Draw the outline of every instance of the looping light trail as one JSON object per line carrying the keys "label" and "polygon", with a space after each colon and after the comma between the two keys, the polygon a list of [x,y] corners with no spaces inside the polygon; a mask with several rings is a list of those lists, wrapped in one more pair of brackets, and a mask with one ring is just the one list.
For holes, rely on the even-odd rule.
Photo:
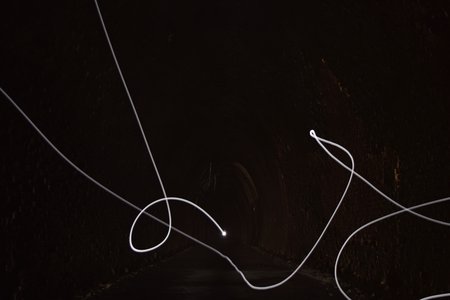
{"label": "looping light trail", "polygon": [[179,201],[187,204],[192,206],[198,210],[206,216],[219,230],[224,238],[227,234],[212,216],[202,208],[196,204],[186,199],[177,197],[164,197],[166,198],[161,198],[150,203],[145,208],[141,210],[135,219],[130,229],[129,238],[129,244],[131,249],[136,252],[141,253],[149,252],[155,250],[160,247],[159,244],[150,248],[142,249],[135,248],[132,239],[133,231],[136,223],[143,213],[152,206],[160,202],[165,201]]}
{"label": "looping light trail", "polygon": [[[141,215],[144,214],[202,246],[210,250],[229,262],[231,266],[235,269],[249,287],[256,290],[266,290],[281,286],[294,276],[304,264],[313,252],[325,233],[341,204],[351,183],[353,174],[367,183],[366,179],[354,171],[354,162],[351,153],[346,149],[340,145],[317,136],[314,131],[310,131],[310,135],[315,139],[328,155],[350,172],[349,180],[337,206],[320,235],[311,249],[299,265],[286,278],[275,284],[264,286],[256,286],[249,282],[245,275],[232,260],[232,259],[213,247],[195,238],[170,224],[163,221],[147,212],[146,210],[158,202],[167,201],[180,201],[191,205],[207,216],[221,232],[222,236],[226,236],[226,232],[204,209],[192,202],[183,198],[171,197],[166,197],[153,201],[143,209],[138,207],[114,192],[93,178],[74,163],[61,152],[45,135],[5,91],[0,86],[0,91],[53,150],[71,166],[90,181],[116,198],[140,212],[134,221],[130,230],[129,242],[132,249],[137,252],[146,252],[157,249],[160,246],[155,246],[148,249],[136,249],[132,243],[132,235],[135,224]],[[448,197],[407,208],[403,208],[400,210],[374,220],[362,226],[353,232],[347,239],[342,246],[336,259],[335,266],[335,280],[338,287],[343,296],[347,299],[351,299],[345,292],[340,285],[338,277],[337,270],[339,259],[344,249],[350,240],[358,233],[364,229],[376,223],[404,212],[412,212],[416,209],[444,202],[450,200],[450,197]],[[351,169],[330,153],[323,143],[336,147],[345,152],[351,160]],[[443,222],[447,226],[448,223],[421,215],[416,213],[414,215],[422,217],[422,219],[442,225]],[[450,296],[450,293],[430,296],[422,299],[435,299]],[[402,207],[400,204],[391,199],[392,202]],[[376,190],[381,194],[390,199],[380,191]],[[374,186],[369,183],[370,188]]]}
{"label": "looping light trail", "polygon": [[[337,205],[321,233],[314,244],[298,266],[284,279],[275,284],[263,286],[256,286],[249,282],[245,275],[232,260],[232,259],[213,247],[195,238],[172,225],[172,219],[169,201],[178,201],[192,206],[205,215],[219,230],[224,238],[228,234],[212,216],[199,206],[191,201],[177,197],[168,197],[167,195],[154,158],[126,83],[118,62],[101,13],[97,0],[94,0],[107,41],[122,82],[136,119],[148,153],[157,176],[164,197],[152,202],[142,209],[127,200],[99,182],[80,168],[62,153],[46,136],[34,123],[6,92],[0,86],[0,91],[5,97],[33,128],[56,153],[73,168],[90,181],[114,197],[131,207],[139,211],[130,229],[129,238],[129,243],[132,250],[140,253],[152,251],[156,250],[166,242],[172,230],[180,234],[215,253],[230,263],[230,264],[242,278],[245,283],[251,288],[257,290],[266,290],[281,286],[294,276],[309,258],[314,251],[326,232],[339,209],[346,195],[354,175],[361,180],[385,199],[400,208],[400,210],[375,219],[367,223],[360,227],[347,237],[346,241],[342,245],[336,258],[334,269],[334,277],[339,290],[346,299],[351,299],[342,288],[340,284],[337,270],[340,257],[345,248],[349,242],[356,234],[370,226],[387,219],[406,212],[424,220],[444,226],[450,226],[450,222],[435,219],[419,213],[414,210],[421,208],[449,201],[450,197],[440,199],[424,203],[410,207],[406,207],[395,201],[382,192],[360,174],[355,171],[354,159],[349,151],[345,148],[338,144],[320,137],[312,129],[309,134],[318,144],[333,160],[350,173],[348,181]],[[168,227],[166,235],[161,242],[154,246],[144,249],[139,249],[133,246],[133,231],[136,223],[143,213],[144,214]],[[158,218],[147,212],[147,209],[160,202],[165,202],[167,206],[168,216],[168,223]],[[324,144],[337,148],[345,153],[350,158],[351,166],[347,165],[332,154]],[[436,299],[450,296],[450,293],[428,296],[420,300]]]}
{"label": "looping light trail", "polygon": [[[447,197],[432,201],[413,206],[408,208],[403,206],[386,195],[373,185],[366,179],[355,171],[354,170],[354,161],[350,152],[340,145],[317,136],[313,129],[310,132],[310,136],[313,137],[326,153],[335,161],[351,173],[354,174],[371,188],[395,205],[402,209],[371,221],[363,225],[349,235],[341,247],[336,258],[334,269],[334,277],[339,290],[344,297],[349,300],[351,299],[348,295],[342,288],[339,282],[339,278],[337,272],[339,260],[344,249],[348,243],[356,234],[370,226],[399,214],[407,212],[412,214],[415,216],[434,223],[445,226],[450,226],[450,223],[425,216],[414,211],[416,209],[441,203],[445,202],[450,200],[450,197]],[[349,157],[352,163],[351,168],[346,165],[329,151],[323,144],[324,143],[336,147],[344,151]],[[422,299],[435,299],[450,296],[450,293],[446,294],[442,294],[430,296]]]}

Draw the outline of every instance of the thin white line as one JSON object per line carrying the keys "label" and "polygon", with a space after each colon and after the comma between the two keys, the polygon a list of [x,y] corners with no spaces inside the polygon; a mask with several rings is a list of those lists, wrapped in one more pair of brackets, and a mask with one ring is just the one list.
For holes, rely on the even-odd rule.
{"label": "thin white line", "polygon": [[[166,225],[187,238],[212,251],[230,263],[230,264],[242,278],[249,287],[256,290],[268,290],[282,285],[294,276],[309,257],[309,255],[315,250],[311,249],[300,265],[288,276],[284,279],[276,284],[264,286],[255,286],[248,281],[244,274],[229,257],[225,255],[213,247],[197,239],[161,220],[136,206],[111,190],[90,176],[76,165],[61,152],[41,131],[3,89],[0,86],[0,91],[38,133],[50,146],[61,157],[70,165],[81,174],[96,185],[126,204],[143,213],[162,224]],[[353,173],[356,174],[353,169],[354,165],[353,158],[348,150],[340,145],[321,138],[316,135],[314,131],[311,131],[310,134],[329,155],[333,157],[326,147],[321,142],[327,143],[344,151],[351,158],[352,164],[350,179],[352,178]],[[404,211],[409,213],[413,209],[430,205],[450,200],[450,197],[421,204],[411,208],[405,208],[398,212],[388,215],[389,217]],[[317,246],[328,227],[337,210],[336,208],[333,214],[314,245],[313,248]],[[350,299],[340,287],[336,272],[335,277],[340,291],[345,298]],[[341,204],[350,184],[348,183],[339,203],[337,207]],[[197,205],[188,200],[183,199],[183,202],[188,202],[195,207]],[[215,222],[216,226],[223,232],[223,229]],[[346,244],[349,240],[355,234],[355,232],[347,239]],[[166,198],[162,198],[156,201],[169,200]],[[364,228],[359,228],[357,232],[361,231]],[[211,219],[213,218],[208,215],[210,214],[205,214]],[[367,227],[373,223],[368,223]],[[148,207],[155,203],[151,203]],[[341,248],[341,253],[343,248]]]}
{"label": "thin white line", "polygon": [[450,297],[450,293],[444,293],[442,294],[438,294],[422,298],[419,300],[428,300],[442,298],[446,297]]}
{"label": "thin white line", "polygon": [[[90,181],[105,191],[109,194],[121,201],[127,205],[141,212],[142,212],[142,209],[132,203],[116,193],[92,177],[74,163],[59,150],[47,137],[34,123],[27,115],[15,102],[0,86],[0,91],[6,98],[19,112],[25,119],[33,128],[44,140],[61,158],[82,175]],[[145,211],[144,213],[151,218],[160,223],[168,227],[171,227],[172,230],[176,232],[206,248],[216,253],[225,258],[223,254],[216,249],[212,247],[190,235],[182,231],[174,226],[169,224],[153,215]]]}
{"label": "thin white line", "polygon": [[[9,101],[21,114],[27,121],[50,146],[61,157],[70,165],[89,180],[113,196],[142,213],[143,213],[162,224],[163,224],[169,227],[170,225],[136,206],[97,181],[76,165],[61,152],[40,130],[4,90],[0,86],[0,92],[4,94]],[[309,257],[313,250],[311,250],[301,263],[288,277],[276,284],[265,286],[255,286],[248,281],[244,274],[230,258],[211,246],[189,235],[173,226],[170,227],[175,231],[180,234],[206,248],[212,251],[230,263],[230,264],[242,278],[245,283],[251,288],[257,290],[266,290],[280,286],[289,280],[301,267]],[[351,157],[352,163],[351,176],[354,172],[353,168],[354,164],[350,152],[343,147],[337,144],[318,137],[312,130],[310,133],[328,154],[328,151],[321,142],[324,142],[336,147],[347,153]],[[439,203],[450,200],[450,197],[421,204],[415,207],[402,209],[402,211],[409,212],[413,209]],[[320,241],[326,230],[330,222],[330,219],[326,226],[313,247],[314,249]],[[340,287],[338,281],[337,274],[336,272],[335,278],[341,293],[348,299],[350,299]],[[169,200],[166,198],[162,198],[155,201]],[[347,185],[343,195],[345,195],[349,185]],[[330,218],[331,219],[335,216],[336,210]],[[183,202],[190,202],[189,200],[183,199]],[[219,229],[223,231],[217,223],[215,223]],[[341,200],[338,205],[339,206],[343,199],[341,196]],[[191,203],[195,208],[195,203]],[[392,214],[397,214],[401,212],[397,212]],[[208,214],[207,216],[213,219]],[[351,235],[346,242],[351,238]],[[362,230],[361,228],[356,231]],[[429,297],[435,297],[437,295]]]}
{"label": "thin white line", "polygon": [[[103,18],[101,11],[98,4],[97,0],[94,0],[101,23],[109,46],[111,52],[116,66],[125,90],[135,116],[142,136],[147,150],[154,168],[156,174],[163,194],[164,198],[167,198],[167,196],[164,185],[159,172],[153,155],[148,142],[142,125],[130,93],[118,61],[113,47],[106,27]],[[165,238],[158,244],[151,248],[151,250],[156,249],[165,243],[168,238],[169,238],[171,230],[172,219],[170,207],[168,199],[166,200],[167,212],[168,212],[169,226]]]}
{"label": "thin white line", "polygon": [[[354,161],[350,152],[342,146],[338,144],[319,137],[311,129],[310,134],[328,155],[340,165],[350,172],[349,179],[342,195],[333,213],[313,246],[303,260],[291,274],[279,282],[275,284],[264,286],[255,286],[248,281],[244,274],[234,263],[230,258],[211,246],[195,238],[172,226],[172,219],[169,204],[169,200],[180,201],[191,205],[207,216],[220,231],[224,237],[226,233],[221,227],[206,211],[194,203],[186,199],[175,197],[167,197],[165,190],[154,159],[132,100],[115,54],[104,23],[97,0],[94,0],[109,46],[135,115],[160,184],[164,195],[165,196],[148,204],[143,210],[138,207],[100,183],[89,175],[76,165],[61,152],[40,130],[4,90],[0,86],[0,91],[31,125],[38,133],[56,152],[61,157],[70,165],[89,180],[113,196],[140,212],[131,226],[129,238],[130,247],[137,252],[148,252],[156,249],[166,242],[172,229],[175,231],[219,255],[230,263],[233,268],[240,274],[246,284],[251,288],[257,290],[268,290],[282,285],[294,276],[308,259],[315,249],[330,225],[345,197],[354,175],[360,179],[370,187],[386,199],[395,205],[401,208],[401,210],[381,217],[363,225],[351,234],[344,243],[341,248],[336,259],[334,272],[336,282],[339,289],[343,296],[347,299],[351,299],[343,290],[340,285],[337,273],[337,268],[340,256],[350,239],[360,231],[376,223],[404,212],[412,213],[415,216],[431,222],[450,227],[450,223],[428,217],[412,210],[450,200],[450,197],[437,200],[421,204],[408,208],[401,205],[383,193],[362,176],[354,170]],[[158,222],[167,226],[168,230],[166,237],[158,245],[145,249],[139,249],[135,248],[132,242],[132,235],[134,227],[141,214],[145,214]],[[169,219],[169,224],[148,213],[146,210],[155,204],[165,200],[168,209]],[[351,168],[335,157],[322,143],[328,144],[341,150],[347,154],[351,161]],[[450,294],[438,294],[421,299],[435,299],[450,296]]]}
{"label": "thin white line", "polygon": [[129,238],[129,244],[131,249],[136,252],[141,253],[149,252],[153,250],[153,247],[148,248],[144,249],[139,249],[135,247],[132,241],[132,236],[135,225],[138,220],[143,213],[152,206],[160,202],[165,201],[179,201],[187,204],[192,206],[201,212],[218,228],[222,235],[222,236],[226,236],[226,231],[222,229],[222,228],[212,216],[202,208],[196,204],[186,199],[178,197],[168,197],[166,198],[161,198],[150,203],[142,210],[139,213],[136,217],[130,229]]}
{"label": "thin white line", "polygon": [[[445,202],[450,200],[450,196],[445,198],[443,198],[429,202],[417,205],[388,214],[373,220],[363,225],[356,230],[348,236],[346,240],[341,247],[336,258],[334,270],[335,281],[339,289],[342,294],[346,299],[351,300],[351,299],[345,292],[342,288],[339,282],[338,277],[337,270],[340,257],[344,249],[350,240],[359,232],[374,224],[392,217],[402,213],[409,212],[412,210],[432,205]],[[425,298],[421,299],[431,299],[440,298],[435,295]],[[450,295],[450,294],[440,294],[442,295]],[[441,296],[439,297],[445,297]]]}
{"label": "thin white line", "polygon": [[446,226],[450,226],[450,222],[447,222],[432,218],[429,217],[411,210],[392,199],[382,192],[366,179],[361,175],[349,167],[331,153],[321,142],[323,142],[332,145],[341,149],[350,157],[353,163],[353,159],[350,153],[341,146],[328,140],[318,137],[313,130],[310,131],[310,136],[313,137],[329,156],[345,169],[352,173],[384,198],[395,205],[404,210],[418,217],[426,220],[431,222]]}

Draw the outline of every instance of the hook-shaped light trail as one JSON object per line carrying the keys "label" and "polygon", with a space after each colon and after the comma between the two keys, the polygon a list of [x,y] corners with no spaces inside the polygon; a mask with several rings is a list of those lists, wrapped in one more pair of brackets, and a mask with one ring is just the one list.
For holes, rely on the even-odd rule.
{"label": "hook-shaped light trail", "polygon": [[[208,218],[219,230],[222,236],[226,236],[226,232],[212,216],[205,210],[193,202],[184,198],[174,197],[168,197],[166,192],[154,158],[134,104],[123,75],[116,56],[98,4],[98,0],[94,0],[107,41],[125,90],[138,124],[139,128],[159,182],[164,197],[152,202],[142,209],[138,207],[99,182],[80,168],[61,152],[34,123],[6,92],[0,86],[0,91],[5,97],[54,151],[65,161],[76,170],[90,181],[113,196],[129,206],[139,211],[130,229],[129,239],[129,243],[132,250],[138,252],[147,252],[156,250],[166,242],[172,230],[180,234],[215,253],[228,261],[233,268],[239,273],[246,284],[251,288],[257,290],[266,290],[281,286],[293,277],[301,268],[315,250],[332,222],[344,199],[351,184],[354,175],[387,200],[400,208],[400,210],[378,218],[367,223],[360,227],[347,237],[338,254],[335,263],[334,274],[335,280],[339,290],[346,299],[351,299],[345,292],[340,285],[337,272],[339,260],[344,249],[352,238],[361,231],[370,226],[387,219],[406,212],[427,221],[446,226],[450,226],[450,222],[435,219],[416,212],[415,210],[421,208],[449,201],[450,197],[440,199],[424,203],[410,207],[406,207],[395,201],[382,192],[360,174],[355,171],[354,159],[349,151],[341,145],[317,136],[313,129],[310,131],[310,135],[318,144],[333,160],[350,173],[348,181],[337,205],[320,234],[311,248],[297,267],[287,276],[277,283],[263,286],[256,286],[249,281],[242,270],[227,256],[215,248],[195,238],[172,225],[172,218],[169,201],[178,201],[192,206],[198,210]],[[132,239],[133,231],[138,220],[143,213],[167,227],[167,233],[163,240],[156,245],[145,249],[139,249],[134,246]],[[147,209],[160,202],[166,202],[169,219],[167,223],[147,212]],[[347,165],[331,153],[325,144],[332,146],[344,152],[350,158],[351,166]],[[450,292],[443,294],[438,294],[422,298],[424,300],[441,298],[450,296]]]}

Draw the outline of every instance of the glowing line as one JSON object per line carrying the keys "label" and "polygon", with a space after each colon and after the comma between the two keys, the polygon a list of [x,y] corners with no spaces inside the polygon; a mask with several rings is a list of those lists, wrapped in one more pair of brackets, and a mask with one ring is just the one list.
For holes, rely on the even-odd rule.
{"label": "glowing line", "polygon": [[[340,257],[344,249],[349,241],[359,232],[374,224],[405,212],[409,212],[412,210],[432,205],[445,202],[450,200],[450,196],[445,198],[443,198],[429,202],[417,205],[388,214],[373,220],[363,225],[356,230],[348,236],[346,240],[341,247],[335,261],[334,271],[335,281],[339,289],[342,294],[346,299],[351,300],[351,298],[345,293],[340,284],[338,279],[337,270],[338,265]],[[437,298],[444,297],[444,295],[450,295],[450,294],[443,294],[439,295],[435,295],[421,299],[433,299]]]}
{"label": "glowing line", "polygon": [[444,294],[439,294],[426,297],[419,299],[422,300],[428,300],[441,298],[446,297],[450,297],[450,293],[442,293]]}
{"label": "glowing line", "polygon": [[[299,265],[286,278],[275,284],[264,286],[256,286],[250,283],[242,272],[230,258],[211,246],[189,235],[173,226],[172,221],[169,201],[179,201],[190,205],[197,209],[210,219],[213,223],[221,232],[222,236],[228,235],[215,220],[204,209],[192,202],[186,199],[175,197],[167,197],[164,186],[151,151],[126,83],[117,59],[98,5],[97,0],[94,0],[112,55],[136,118],[148,152],[159,181],[164,197],[154,201],[149,204],[143,209],[141,209],[99,182],[86,173],[69,159],[48,139],[24,112],[0,86],[0,91],[38,133],[57,154],[82,175],[99,187],[121,201],[139,211],[138,215],[135,219],[130,229],[129,240],[130,246],[133,251],[140,252],[148,252],[156,249],[166,242],[170,234],[171,230],[175,231],[212,251],[228,261],[249,287],[256,290],[268,290],[282,285],[294,276],[308,259],[314,251],[334,218],[346,195],[354,175],[360,179],[384,198],[402,209],[395,212],[378,218],[367,223],[356,230],[346,239],[339,252],[335,262],[334,275],[339,290],[346,299],[351,299],[343,290],[339,283],[337,272],[337,268],[340,257],[344,249],[353,236],[368,227],[376,223],[404,212],[412,213],[415,216],[431,222],[450,227],[450,223],[436,219],[417,213],[413,210],[419,208],[444,202],[450,200],[450,197],[444,198],[407,208],[387,196],[354,170],[354,160],[350,152],[345,148],[338,144],[317,136],[313,129],[309,133],[329,156],[350,173],[349,179],[342,195],[334,211],[323,230],[310,250]],[[135,224],[143,213],[169,228],[165,237],[158,245],[145,249],[139,249],[135,248],[132,242],[132,236]],[[147,212],[146,210],[152,206],[162,201],[166,202],[169,219],[169,224],[163,221]],[[325,147],[323,143],[333,146],[341,150],[347,154],[351,161],[351,167],[349,167],[336,157]],[[450,296],[450,292],[445,294],[439,294],[422,298],[422,300],[431,299],[435,299]]]}
{"label": "glowing line", "polygon": [[[241,276],[248,286],[256,290],[268,290],[282,285],[293,277],[309,258],[321,240],[332,221],[344,199],[352,180],[353,174],[351,172],[348,182],[339,202],[334,211],[320,235],[313,246],[303,260],[293,272],[283,280],[273,285],[261,286],[256,286],[250,283],[242,272],[228,257],[221,255],[223,257],[228,260]],[[106,38],[121,78],[131,103],[132,103],[125,80],[123,76],[116,56],[105,24],[97,0],[94,0]],[[142,252],[146,252],[154,250],[166,242],[171,229],[171,223],[169,222],[168,234],[167,234],[165,239],[155,246],[144,250]],[[353,170],[354,163],[350,153],[344,148],[336,144],[334,145],[347,153],[351,157],[352,163],[352,168]],[[132,228],[130,231],[130,245],[133,250],[135,250],[131,240],[132,230],[134,226],[134,222]],[[156,168],[156,164],[152,158],[156,173],[160,176]],[[226,232],[222,230],[222,236],[226,237]],[[152,206],[154,201],[147,206]],[[161,187],[163,182],[160,179]],[[187,200],[187,203],[194,204]],[[163,196],[167,199],[166,195]],[[134,110],[134,105],[132,104],[133,108]],[[136,252],[141,252],[140,250]]]}
{"label": "glowing line", "polygon": [[[189,235],[175,227],[150,214],[145,210],[155,203],[165,200],[169,201],[171,198],[161,198],[149,204],[143,210],[125,199],[108,188],[90,176],[70,160],[47,138],[33,122],[5,91],[0,86],[0,91],[47,143],[58,155],[82,175],[99,187],[121,201],[139,211],[139,214],[132,225],[134,226],[138,218],[143,213],[162,224],[166,225],[176,232],[206,248],[215,253],[230,263],[230,264],[242,278],[245,283],[251,288],[257,290],[266,290],[280,286],[286,282],[295,275],[308,258],[321,239],[337,210],[336,208],[327,225],[308,254],[295,270],[287,277],[276,284],[265,286],[255,286],[248,281],[244,274],[230,258],[211,246]],[[368,223],[357,230],[349,236],[340,251],[336,260],[335,269],[335,280],[342,295],[348,299],[351,299],[342,289],[339,284],[337,273],[337,265],[341,253],[348,242],[356,233],[373,224],[380,221],[393,216],[402,212],[411,211],[416,208],[427,206],[450,200],[450,197],[418,205],[410,208],[406,208],[402,210],[380,218]],[[351,177],[355,172],[353,159],[349,151],[340,145],[321,138],[311,131],[310,135],[315,138],[325,151],[330,154],[327,149],[321,142],[327,143],[340,149],[347,153],[352,160]],[[204,213],[221,231],[223,236],[227,234],[211,216],[201,209],[200,211]],[[450,294],[441,294],[427,297],[423,299],[434,299],[444,297]],[[188,200],[184,199],[180,201],[190,204],[199,209],[198,205]],[[349,183],[346,187],[337,208],[341,203],[348,189]],[[131,240],[132,230],[130,230],[130,238]],[[173,197],[173,199],[182,199]]]}
{"label": "glowing line", "polygon": [[[337,269],[340,257],[344,249],[353,236],[364,229],[374,224],[404,212],[410,213],[419,218],[445,226],[450,226],[450,223],[431,218],[415,212],[413,210],[427,206],[444,202],[450,200],[450,197],[443,198],[413,206],[409,208],[405,207],[392,199],[382,192],[361,175],[354,171],[354,161],[352,155],[343,147],[335,143],[319,137],[316,135],[314,130],[310,130],[310,134],[331,158],[351,173],[356,175],[360,179],[379,194],[389,201],[402,209],[398,211],[378,218],[363,225],[352,233],[348,237],[340,249],[336,258],[334,269],[334,273],[335,281],[340,292],[346,299],[351,300],[351,299],[342,288],[339,282],[337,271]],[[321,142],[340,148],[342,150],[348,155],[352,162],[351,169],[329,151]],[[425,299],[436,299],[450,295],[450,294],[442,294],[428,297]]]}
{"label": "glowing line", "polygon": [[[66,162],[78,172],[86,178],[97,186],[105,191],[109,194],[131,207],[141,212],[142,209],[124,198],[107,187],[92,177],[74,163],[57,148],[47,137],[34,123],[28,116],[0,86],[0,91],[5,97],[18,111],[33,128],[54,151]],[[222,254],[216,249],[191,236],[172,225],[171,227],[169,224],[153,215],[147,212],[145,212],[146,215],[158,222],[168,227],[187,238],[212,251],[222,256]]]}
{"label": "glowing line", "polygon": [[[111,52],[116,66],[128,98],[135,116],[142,136],[148,153],[150,157],[152,163],[160,185],[164,198],[167,198],[167,196],[164,185],[159,172],[153,155],[148,142],[142,125],[130,93],[127,84],[123,75],[113,47],[106,27],[103,18],[101,11],[98,4],[97,0],[94,0],[105,35]],[[171,232],[172,226],[172,219],[171,212],[168,200],[165,200],[167,208],[169,223],[168,229],[165,237],[160,243],[152,247],[149,251],[158,248],[165,243],[169,236]]]}
{"label": "glowing line", "polygon": [[340,160],[331,153],[321,142],[332,145],[339,148],[345,152],[349,156],[353,163],[353,159],[350,153],[341,146],[328,140],[318,137],[313,130],[310,131],[310,136],[313,137],[329,156],[344,168],[354,174],[361,180],[384,198],[395,205],[408,212],[418,217],[426,220],[431,222],[446,226],[450,226],[450,222],[441,221],[421,214],[414,211],[402,205],[386,195],[377,188],[361,175],[355,171],[354,172],[353,166],[351,169]]}
{"label": "glowing line", "polygon": [[140,217],[147,209],[156,204],[163,201],[179,201],[190,205],[197,209],[210,219],[213,224],[221,231],[222,236],[226,236],[226,231],[222,229],[222,227],[217,223],[215,219],[211,216],[202,208],[196,204],[186,199],[177,197],[167,197],[165,198],[161,198],[152,202],[146,206],[143,210],[141,210],[135,219],[130,229],[129,238],[129,244],[132,250],[139,253],[143,253],[148,252],[153,250],[153,247],[145,249],[138,249],[134,247],[132,240],[132,236],[134,228],[136,223]]}

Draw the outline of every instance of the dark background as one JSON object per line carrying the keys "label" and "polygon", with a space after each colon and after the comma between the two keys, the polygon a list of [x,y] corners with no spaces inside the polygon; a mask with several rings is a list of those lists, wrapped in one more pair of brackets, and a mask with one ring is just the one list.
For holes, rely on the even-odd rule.
{"label": "dark background", "polygon": [[[300,261],[316,239],[335,206],[349,175],[327,157],[309,136],[309,129],[348,148],[355,157],[357,171],[399,202],[408,206],[449,195],[450,154],[450,76],[450,9],[447,1],[303,1],[292,3],[252,1],[103,1],[99,2],[117,54],[170,196],[189,197],[210,211],[230,232],[230,241],[251,245],[294,263]],[[74,162],[105,185],[141,207],[162,195],[105,39],[93,0],[48,2],[4,1],[0,6],[0,84],[42,130]],[[174,234],[169,243],[153,254],[137,255],[128,248],[128,229],[137,214],[80,176],[51,150],[5,98],[0,101],[0,266],[2,299],[72,298],[87,295],[88,291],[188,247],[190,242]],[[344,253],[339,271],[343,280],[377,298],[413,298],[450,291],[448,258],[450,230],[403,214],[358,234]],[[360,182],[354,182],[340,213],[307,266],[331,274],[335,256],[342,242],[357,226],[396,209]],[[174,204],[174,224],[207,241],[221,245],[209,224],[194,210]],[[153,244],[165,234],[164,228],[143,221],[137,237],[140,246]],[[449,220],[449,204],[422,210],[429,216]],[[159,216],[166,216],[161,205]]]}

